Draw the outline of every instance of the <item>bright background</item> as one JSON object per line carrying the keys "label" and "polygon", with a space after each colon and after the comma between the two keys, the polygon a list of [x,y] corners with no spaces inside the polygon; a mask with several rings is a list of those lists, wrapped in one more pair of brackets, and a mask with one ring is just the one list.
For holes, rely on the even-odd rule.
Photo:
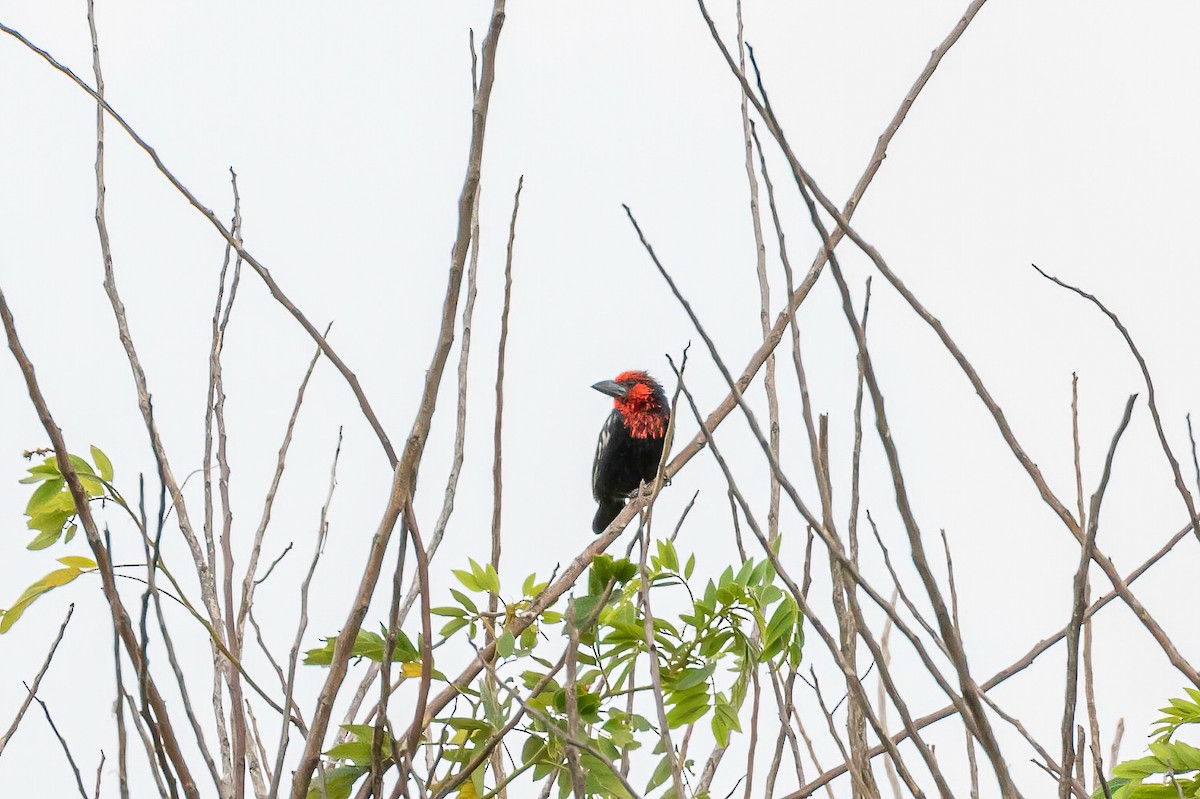
{"label": "bright background", "polygon": [[[1118,334],[1095,309],[1035,275],[1031,262],[1102,297],[1128,326],[1150,364],[1167,433],[1191,481],[1185,414],[1195,409],[1196,265],[1199,9],[1195,4],[1017,0],[987,5],[920,95],[854,222],[958,340],[1059,496],[1073,508],[1070,373],[1079,373],[1085,488],[1090,496],[1126,396],[1141,393],[1104,506],[1099,544],[1127,573],[1186,520],[1149,417],[1142,378]],[[737,88],[692,2],[512,3],[502,37],[484,157],[479,298],[475,315],[467,460],[447,546],[435,562],[435,594],[446,598],[449,569],[487,554],[495,349],[512,192],[523,173],[506,386],[503,580],[508,587],[569,560],[590,540],[589,462],[606,403],[587,386],[631,367],[669,375],[664,355],[694,341],[689,381],[707,410],[726,394],[691,325],[646,257],[620,207],[627,202],[736,372],[761,337]],[[439,318],[470,129],[469,27],[482,39],[491,4],[156,3],[110,0],[97,9],[107,96],[202,201],[229,217],[229,166],[239,173],[246,244],[317,326],[335,320],[331,341],[359,377],[397,448],[411,424]],[[93,219],[94,103],[30,52],[6,36],[0,42],[0,280],[51,407],[73,450],[103,447],[128,494],[154,466],[107,300]],[[971,668],[982,681],[1067,622],[1078,547],[1033,490],[959,369],[898,295],[876,276],[870,338],[914,504],[932,554],[944,527],[954,552]],[[746,2],[746,32],[798,157],[840,206],[913,79],[965,8],[963,1]],[[224,243],[111,121],[108,126],[108,215],[118,278],[176,475],[200,468],[210,322]],[[273,646],[287,650],[339,425],[346,429],[329,543],[314,584],[307,647],[340,627],[391,478],[378,444],[339,374],[321,362],[310,387],[264,551],[264,563],[293,541],[296,548],[261,591],[258,613]],[[108,754],[104,796],[115,795],[111,631],[97,580],[84,580],[41,599],[0,643],[0,724],[7,726],[70,601],[76,616],[42,689],[91,786],[101,748]],[[225,366],[236,537],[250,539],[311,342],[247,269],[227,337]],[[1097,616],[1097,677],[1104,748],[1119,716],[1128,724],[1123,754],[1135,757],[1156,711],[1184,682],[1125,608],[1115,603]],[[0,357],[0,518],[5,519],[0,606],[84,542],[28,553],[21,451],[47,443],[13,359]],[[831,277],[825,274],[799,314],[814,405],[830,415],[839,527],[845,529],[855,370],[853,345]],[[679,546],[698,555],[698,576],[715,576],[735,556],[723,480],[705,453],[676,478],[658,510],[672,519],[696,489],[701,492]],[[1188,538],[1134,589],[1194,663],[1200,654],[1195,608],[1196,540]],[[70,795],[74,781],[35,706],[0,763],[5,794]],[[84,4],[0,1],[0,18],[92,80]],[[1061,646],[994,694],[1057,756],[1064,656]],[[453,433],[453,353],[423,468],[417,512],[430,528],[440,504]],[[908,553],[868,411],[863,499],[899,561]],[[812,507],[817,503],[786,342],[779,365],[786,462]],[[819,246],[776,150],[768,145],[794,265],[805,270]],[[730,418],[717,435],[761,508],[768,470],[742,419]],[[946,703],[903,646],[894,650],[916,716]],[[1028,796],[1052,790],[1026,746],[998,721],[1010,763]],[[927,731],[948,774],[964,786],[961,727],[947,721]],[[785,562],[800,573],[804,527],[784,500]],[[111,514],[118,563],[142,558],[131,529]],[[870,265],[846,243],[840,250],[858,301]],[[836,702],[837,676],[813,633],[807,651]],[[775,319],[784,285],[765,211]],[[313,697],[325,673],[302,667],[299,697]],[[864,543],[865,569],[888,589],[874,543]],[[824,727],[809,690],[797,700],[813,732]],[[727,40],[733,37],[733,5],[713,3]],[[713,790],[724,796],[741,769],[730,763]],[[696,431],[681,413],[679,441]],[[200,479],[187,490],[197,516]],[[154,790],[138,771],[136,794]],[[983,793],[997,794],[985,766]]]}

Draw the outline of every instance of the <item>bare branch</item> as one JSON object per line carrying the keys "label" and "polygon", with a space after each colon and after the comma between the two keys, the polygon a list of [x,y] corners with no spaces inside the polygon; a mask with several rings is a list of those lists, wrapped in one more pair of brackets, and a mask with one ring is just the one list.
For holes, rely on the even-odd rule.
{"label": "bare branch", "polygon": [[28,692],[19,709],[12,723],[0,740],[0,755],[19,726],[28,708],[34,699],[42,679],[49,668],[59,644],[64,636],[65,630],[74,612],[74,603],[71,603],[50,649],[32,683],[28,688]]}

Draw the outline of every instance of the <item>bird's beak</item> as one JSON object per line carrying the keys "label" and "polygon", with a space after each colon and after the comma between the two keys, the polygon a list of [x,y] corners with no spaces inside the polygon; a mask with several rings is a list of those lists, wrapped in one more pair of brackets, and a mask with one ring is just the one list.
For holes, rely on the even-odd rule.
{"label": "bird's beak", "polygon": [[629,390],[626,387],[612,380],[603,380],[592,385],[592,388],[604,394],[617,398],[625,398]]}

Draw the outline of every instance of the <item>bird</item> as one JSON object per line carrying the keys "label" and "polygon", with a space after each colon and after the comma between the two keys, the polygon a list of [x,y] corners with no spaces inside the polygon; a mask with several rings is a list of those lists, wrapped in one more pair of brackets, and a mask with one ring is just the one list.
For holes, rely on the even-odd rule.
{"label": "bird", "polygon": [[592,481],[593,496],[598,506],[592,525],[594,534],[602,533],[622,509],[626,500],[643,482],[650,483],[655,479],[662,454],[670,417],[670,406],[662,386],[645,371],[623,371],[613,380],[605,380],[595,383],[592,388],[613,398],[614,408],[601,429],[593,462]]}

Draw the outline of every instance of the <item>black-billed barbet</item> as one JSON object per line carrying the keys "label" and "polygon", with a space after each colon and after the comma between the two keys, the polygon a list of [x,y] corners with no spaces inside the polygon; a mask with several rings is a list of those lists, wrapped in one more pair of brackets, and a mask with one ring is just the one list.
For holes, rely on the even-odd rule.
{"label": "black-billed barbet", "polygon": [[592,480],[593,495],[598,507],[592,524],[594,533],[601,533],[621,511],[628,496],[637,490],[643,481],[648,484],[654,481],[661,458],[670,416],[669,403],[662,387],[644,371],[626,371],[618,375],[615,380],[604,380],[591,387],[614,398],[614,409],[601,428],[593,465]]}

